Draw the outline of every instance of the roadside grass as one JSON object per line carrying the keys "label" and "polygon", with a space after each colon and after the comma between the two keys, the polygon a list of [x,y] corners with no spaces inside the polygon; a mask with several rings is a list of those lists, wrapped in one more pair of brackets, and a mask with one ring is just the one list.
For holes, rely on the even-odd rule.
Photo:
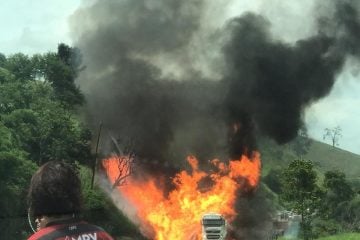
{"label": "roadside grass", "polygon": [[[342,234],[336,235],[325,237],[318,238],[315,240],[359,240],[360,238],[360,233],[346,233]],[[301,240],[299,239],[291,238],[282,237],[277,240]]]}
{"label": "roadside grass", "polygon": [[319,238],[319,240],[359,240],[360,238],[360,234],[358,233],[345,233],[347,234],[343,234],[331,236],[327,237]]}

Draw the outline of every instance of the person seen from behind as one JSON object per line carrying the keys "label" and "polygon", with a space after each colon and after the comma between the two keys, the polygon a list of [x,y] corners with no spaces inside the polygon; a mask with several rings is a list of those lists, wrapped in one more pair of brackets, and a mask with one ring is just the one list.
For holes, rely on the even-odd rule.
{"label": "person seen from behind", "polygon": [[28,194],[29,214],[29,223],[31,217],[35,219],[36,225],[35,233],[27,239],[30,240],[108,240],[114,240],[111,236],[101,228],[83,221],[79,217],[82,203],[81,190],[81,184],[80,180],[72,166],[61,161],[50,161],[41,166],[32,177]]}

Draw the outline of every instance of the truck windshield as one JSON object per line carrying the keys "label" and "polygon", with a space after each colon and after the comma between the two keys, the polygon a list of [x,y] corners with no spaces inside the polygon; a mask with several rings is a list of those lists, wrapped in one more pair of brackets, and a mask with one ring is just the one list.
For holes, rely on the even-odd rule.
{"label": "truck windshield", "polygon": [[225,224],[225,221],[222,219],[203,219],[203,225],[206,226],[220,226]]}

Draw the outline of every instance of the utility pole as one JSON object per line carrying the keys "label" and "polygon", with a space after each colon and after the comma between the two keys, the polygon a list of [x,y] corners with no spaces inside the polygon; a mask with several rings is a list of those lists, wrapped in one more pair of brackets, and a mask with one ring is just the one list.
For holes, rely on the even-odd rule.
{"label": "utility pole", "polygon": [[93,189],[95,177],[96,168],[98,164],[97,161],[98,163],[98,150],[101,133],[102,127],[102,122],[100,122],[99,125],[99,129],[98,133],[96,146],[95,153],[95,157],[92,170],[91,188],[92,189]]}

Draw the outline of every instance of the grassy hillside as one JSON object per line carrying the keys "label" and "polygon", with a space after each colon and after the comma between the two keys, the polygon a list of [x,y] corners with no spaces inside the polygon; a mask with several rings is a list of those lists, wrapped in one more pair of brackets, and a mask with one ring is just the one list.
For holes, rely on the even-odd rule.
{"label": "grassy hillside", "polygon": [[[338,170],[342,171],[346,174],[347,178],[352,180],[356,179],[360,180],[360,155],[355,154],[335,147],[335,148],[330,145],[322,143],[318,141],[312,140],[308,153],[303,156],[306,159],[313,161],[317,171],[321,173],[331,170]],[[259,142],[259,146],[263,163],[263,175],[266,175],[269,169],[280,168],[287,166],[292,161],[298,158],[293,148],[293,143],[283,145],[279,145],[268,139],[263,139]]]}
{"label": "grassy hillside", "polygon": [[348,178],[360,178],[360,155],[355,154],[330,145],[319,142],[314,140],[311,145],[310,150],[305,156],[305,158],[312,160],[320,171],[323,172],[331,170],[335,170],[337,169],[345,172]]}

